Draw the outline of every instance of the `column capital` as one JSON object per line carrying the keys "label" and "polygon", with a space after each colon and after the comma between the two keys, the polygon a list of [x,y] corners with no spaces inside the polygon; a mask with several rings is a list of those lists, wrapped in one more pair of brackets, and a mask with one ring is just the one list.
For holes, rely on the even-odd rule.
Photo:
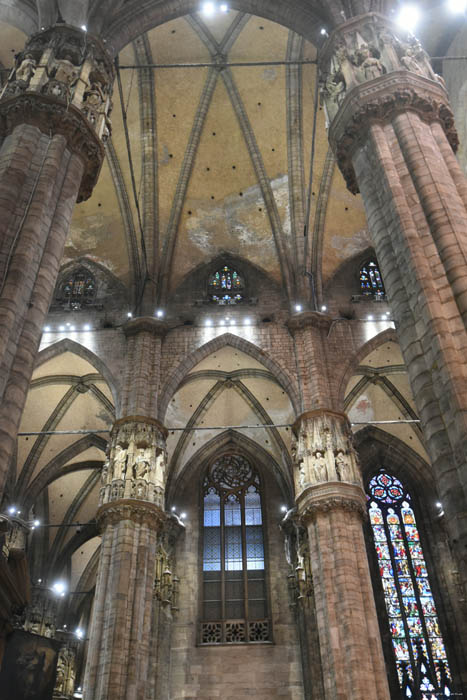
{"label": "column capital", "polygon": [[324,313],[315,311],[306,311],[302,313],[296,314],[287,319],[286,324],[289,329],[292,333],[298,330],[301,330],[309,327],[321,329],[328,331],[332,323],[332,318]]}
{"label": "column capital", "polygon": [[145,424],[148,426],[152,426],[161,433],[160,434],[165,440],[168,436],[168,430],[161,422],[154,418],[146,416],[134,415],[130,416],[126,416],[116,420],[115,421],[112,427],[111,436],[123,426],[127,426],[129,424]]}
{"label": "column capital", "polygon": [[303,423],[327,416],[332,420],[340,421],[345,424],[346,428],[350,430],[350,422],[347,414],[328,409],[317,409],[313,410],[307,411],[298,416],[292,426],[292,429],[295,435],[298,436],[302,423]]}
{"label": "column capital", "polygon": [[0,136],[5,137],[21,124],[28,124],[36,127],[47,136],[59,134],[66,139],[68,147],[82,159],[85,167],[77,201],[88,199],[96,183],[104,156],[103,144],[110,135],[111,128],[110,115],[112,108],[111,95],[114,76],[114,67],[104,43],[99,39],[76,27],[60,24],[34,34],[27,40],[24,50],[18,54],[15,65],[0,96]]}
{"label": "column capital", "polygon": [[297,499],[297,506],[298,512],[296,517],[304,524],[315,518],[318,513],[326,513],[337,509],[357,513],[363,520],[367,518],[366,500],[365,493],[360,485],[340,482],[329,482],[314,485],[307,488],[301,493]]}
{"label": "column capital", "polygon": [[142,332],[147,332],[153,335],[162,337],[165,336],[169,329],[169,327],[167,323],[159,319],[151,317],[143,317],[132,319],[122,327],[126,337],[134,336]]}
{"label": "column capital", "polygon": [[142,525],[147,525],[150,529],[158,531],[162,529],[168,516],[160,506],[146,501],[142,501],[131,499],[122,499],[104,504],[99,507],[96,516],[97,523],[100,530],[104,530],[107,526],[116,524],[123,520],[130,520],[135,523]]}
{"label": "column capital", "polygon": [[430,123],[436,121],[440,123],[453,149],[457,149],[458,139],[443,79],[434,73],[428,56],[417,39],[382,15],[375,13],[370,13],[350,19],[334,30],[323,48],[320,59],[321,91],[330,124],[329,140],[349,189],[353,194],[359,191],[352,163],[353,150],[365,140],[370,123],[388,123],[396,114],[409,110],[416,111],[424,121]]}

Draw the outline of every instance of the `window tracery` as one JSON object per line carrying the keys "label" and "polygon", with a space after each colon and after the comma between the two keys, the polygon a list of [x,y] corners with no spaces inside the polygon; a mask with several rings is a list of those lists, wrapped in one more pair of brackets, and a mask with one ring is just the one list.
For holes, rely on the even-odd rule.
{"label": "window tracery", "polygon": [[259,476],[248,461],[240,455],[226,453],[212,464],[203,481],[203,620],[201,624],[201,644],[263,642],[270,640],[270,629],[267,610],[263,524]]}
{"label": "window tracery", "polygon": [[368,297],[372,297],[376,299],[385,297],[385,290],[378,264],[375,259],[371,259],[364,264],[361,268],[359,277],[360,283],[361,294]]}
{"label": "window tracery", "polygon": [[438,616],[430,585],[425,559],[410,495],[398,479],[382,470],[370,481],[368,488],[368,510],[384,594],[399,682],[404,697],[419,700],[434,700],[439,697],[451,697],[451,677],[444,643],[439,626]]}
{"label": "window tracery", "polygon": [[94,276],[87,268],[82,267],[71,272],[63,281],[59,289],[57,300],[65,304],[69,308],[73,310],[78,310],[93,303],[97,292],[97,284]]}
{"label": "window tracery", "polygon": [[225,265],[210,276],[208,284],[208,292],[210,300],[220,305],[228,305],[237,304],[243,301],[244,297],[244,281],[241,275],[235,270],[229,266]]}

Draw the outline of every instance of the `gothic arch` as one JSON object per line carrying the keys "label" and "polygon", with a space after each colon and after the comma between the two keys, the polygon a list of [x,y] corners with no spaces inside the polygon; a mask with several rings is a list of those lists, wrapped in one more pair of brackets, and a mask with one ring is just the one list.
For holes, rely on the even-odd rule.
{"label": "gothic arch", "polygon": [[351,356],[344,368],[341,379],[338,385],[337,396],[338,406],[344,406],[345,393],[348,383],[356,371],[359,365],[364,358],[380,346],[387,342],[394,342],[398,345],[398,340],[396,332],[393,328],[388,328],[372,338],[359,348],[355,354]]}
{"label": "gothic arch", "polygon": [[291,379],[279,365],[263,350],[249,341],[230,333],[226,333],[209,341],[191,353],[178,365],[171,371],[161,393],[161,399],[159,407],[159,420],[163,423],[169,402],[190,370],[196,365],[211,354],[227,346],[237,349],[250,356],[262,364],[272,373],[279,384],[289,397],[296,415],[300,415],[300,400],[295,387]]}
{"label": "gothic arch", "polygon": [[290,504],[293,500],[293,487],[290,475],[286,466],[279,465],[269,452],[250,438],[233,430],[227,430],[205,443],[188,461],[184,466],[180,474],[175,477],[169,473],[166,491],[166,501],[169,506],[174,499],[176,494],[182,493],[189,483],[197,483],[196,475],[204,469],[211,458],[225,450],[235,449],[243,453],[257,465],[259,464],[261,473],[272,472],[282,492]]}
{"label": "gothic arch", "polygon": [[[98,31],[103,26],[102,34],[115,54],[140,35],[155,27],[182,16],[199,11],[199,0],[166,0],[162,3],[155,0],[142,1],[134,0],[124,4],[117,14],[113,16],[109,25],[105,27],[105,14],[110,9],[102,2],[103,7],[99,8],[96,2],[95,11],[91,16],[91,31]],[[292,0],[288,3],[284,3],[279,0],[234,0],[228,4],[231,9],[261,17],[288,27],[317,45],[322,43],[323,37],[319,34],[323,24],[337,24],[343,20],[339,13],[342,7],[335,7],[339,4],[331,1],[328,6],[328,16],[318,11],[306,0]]]}
{"label": "gothic arch", "polygon": [[64,338],[46,347],[38,353],[35,368],[39,367],[46,362],[68,351],[80,357],[88,362],[96,368],[108,385],[112,393],[116,412],[118,414],[119,401],[120,395],[120,384],[112,372],[104,362],[94,353],[83,345],[68,338]]}

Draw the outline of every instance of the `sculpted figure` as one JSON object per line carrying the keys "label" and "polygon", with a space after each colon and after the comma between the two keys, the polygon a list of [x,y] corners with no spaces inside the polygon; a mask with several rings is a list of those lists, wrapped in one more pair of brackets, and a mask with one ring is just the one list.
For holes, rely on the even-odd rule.
{"label": "sculpted figure", "polygon": [[300,488],[303,488],[306,482],[307,478],[306,469],[304,464],[303,459],[299,462],[298,466],[299,468],[299,484]]}
{"label": "sculpted figure", "polygon": [[67,55],[64,58],[57,61],[57,66],[54,77],[56,80],[65,84],[70,87],[76,82],[79,73],[77,69],[73,63],[72,64],[71,56]]}
{"label": "sculpted figure", "polygon": [[313,470],[315,475],[315,479],[318,483],[327,481],[328,477],[326,464],[326,460],[323,452],[318,450],[315,454],[313,462]]}
{"label": "sculpted figure", "polygon": [[95,82],[91,84],[89,89],[85,91],[84,96],[84,104],[92,109],[96,110],[104,103],[105,99],[105,95],[102,88],[99,83]]}
{"label": "sculpted figure", "polygon": [[124,480],[126,476],[127,466],[127,458],[128,460],[127,450],[122,448],[120,445],[117,445],[115,449],[114,461],[113,470],[113,479],[120,479]]}
{"label": "sculpted figure", "polygon": [[363,45],[357,52],[358,60],[359,64],[364,76],[365,80],[371,80],[380,77],[383,73],[383,67],[379,59],[374,56],[367,45]]}
{"label": "sculpted figure", "polygon": [[337,477],[339,481],[349,481],[352,476],[352,471],[349,457],[345,453],[343,450],[338,450],[335,459],[335,465],[336,469]]}
{"label": "sculpted figure", "polygon": [[139,479],[147,479],[148,474],[150,470],[151,448],[140,448],[136,457],[135,463],[133,467],[134,478]]}
{"label": "sculpted figure", "polygon": [[109,462],[107,459],[102,466],[101,477],[101,482],[104,486],[107,482],[109,466]]}
{"label": "sculpted figure", "polygon": [[338,73],[328,77],[325,84],[325,92],[332,101],[338,105],[341,103],[345,96],[345,92],[346,88],[345,82],[342,76]]}
{"label": "sculpted figure", "polygon": [[16,71],[16,79],[29,83],[35,72],[37,64],[32,55],[33,54],[27,53]]}

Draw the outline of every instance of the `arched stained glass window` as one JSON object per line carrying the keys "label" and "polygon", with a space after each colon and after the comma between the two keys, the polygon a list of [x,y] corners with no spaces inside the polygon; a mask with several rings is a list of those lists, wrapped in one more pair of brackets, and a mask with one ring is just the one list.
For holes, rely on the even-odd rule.
{"label": "arched stained glass window", "polygon": [[66,302],[69,307],[76,310],[92,303],[95,297],[97,289],[94,276],[86,268],[82,267],[70,274],[64,281],[61,286],[59,296],[62,301]]}
{"label": "arched stained glass window", "polygon": [[360,274],[360,283],[361,293],[366,296],[371,296],[375,298],[385,296],[385,290],[378,264],[375,260],[370,260],[361,267]]}
{"label": "arched stained glass window", "polygon": [[228,266],[224,266],[210,277],[208,285],[208,291],[211,301],[221,305],[228,305],[240,303],[243,299],[244,285],[243,279],[236,270]]}
{"label": "arched stained glass window", "polygon": [[200,637],[202,644],[264,642],[270,639],[267,605],[263,524],[259,476],[247,460],[240,455],[226,454],[212,464],[203,481],[203,608]]}
{"label": "arched stained glass window", "polygon": [[400,481],[382,470],[370,482],[368,489],[369,515],[383,588],[398,676],[403,697],[418,700],[432,700],[451,696],[451,677],[445,647],[439,626],[438,617],[429,581],[425,560],[410,496]]}

